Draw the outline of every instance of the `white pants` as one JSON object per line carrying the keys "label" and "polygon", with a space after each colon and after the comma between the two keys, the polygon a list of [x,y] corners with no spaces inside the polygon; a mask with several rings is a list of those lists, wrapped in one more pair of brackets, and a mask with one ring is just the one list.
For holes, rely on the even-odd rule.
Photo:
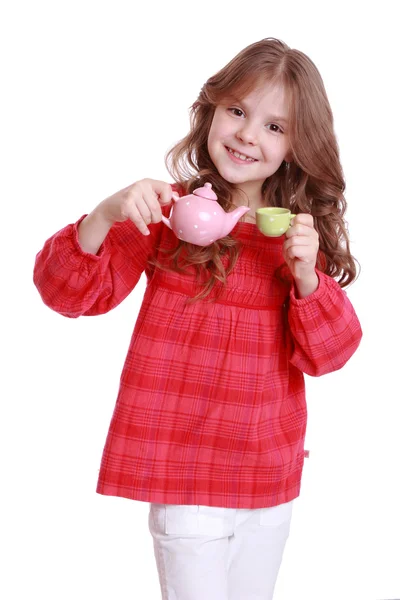
{"label": "white pants", "polygon": [[271,600],[279,570],[286,541],[289,534],[293,501],[272,508],[254,509],[231,509],[192,505],[150,504],[149,528],[153,538],[154,548],[162,595],[162,600]]}

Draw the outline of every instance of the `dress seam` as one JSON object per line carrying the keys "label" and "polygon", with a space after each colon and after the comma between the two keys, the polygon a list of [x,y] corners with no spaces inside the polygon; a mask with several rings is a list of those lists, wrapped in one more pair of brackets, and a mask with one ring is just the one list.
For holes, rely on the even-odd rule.
{"label": "dress seam", "polygon": [[[244,308],[251,310],[281,310],[284,306],[284,302],[280,301],[274,302],[269,302],[265,304],[250,304],[247,302],[237,302],[231,301],[215,298],[211,303],[215,304],[219,304]],[[176,293],[184,296],[192,298],[193,297],[190,292],[195,292],[195,290],[190,290],[182,286],[169,285],[168,283],[162,282],[157,282],[157,289],[162,288]]]}

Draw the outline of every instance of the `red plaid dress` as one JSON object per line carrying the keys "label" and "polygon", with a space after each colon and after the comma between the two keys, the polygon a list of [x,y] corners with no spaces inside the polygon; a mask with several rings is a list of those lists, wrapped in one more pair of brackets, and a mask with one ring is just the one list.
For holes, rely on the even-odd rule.
{"label": "red plaid dress", "polygon": [[157,270],[148,265],[148,258],[160,248],[176,245],[176,236],[162,223],[150,225],[151,235],[144,237],[130,221],[114,224],[96,256],[83,252],[78,244],[77,222],[64,228],[49,239],[36,257],[34,281],[46,305],[67,317],[102,314],[116,307],[133,289],[145,270],[148,282],[121,376],[120,388],[103,453],[97,488],[98,493],[157,503],[194,504],[235,508],[254,508],[269,507],[292,500],[299,495],[303,464],[307,414],[303,373],[318,376],[341,368],[356,350],[361,338],[360,325],[347,296],[333,279],[318,271],[319,289],[307,298],[297,299],[292,288],[279,282],[273,274],[282,261],[282,245],[285,238],[267,238],[251,223],[238,223],[232,233],[241,243],[240,256],[222,296],[214,304],[204,300],[188,306],[187,299],[197,291],[193,271],[185,275]]}

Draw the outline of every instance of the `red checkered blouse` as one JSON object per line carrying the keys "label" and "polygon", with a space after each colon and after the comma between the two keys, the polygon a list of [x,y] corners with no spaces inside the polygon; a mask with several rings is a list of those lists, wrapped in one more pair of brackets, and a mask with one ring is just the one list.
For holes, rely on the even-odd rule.
{"label": "red checkered blouse", "polygon": [[81,219],[52,236],[36,257],[34,281],[45,304],[59,313],[71,318],[106,313],[123,301],[133,289],[144,270],[147,277],[147,286],[122,372],[119,391],[103,453],[97,487],[98,493],[149,502],[243,508],[269,507],[292,500],[299,495],[305,453],[304,448],[307,414],[303,373],[317,376],[340,369],[357,349],[362,335],[359,322],[350,301],[334,279],[318,271],[319,288],[305,299],[296,299],[293,287],[280,282],[275,275],[276,268],[283,263],[282,246],[285,237],[267,239],[254,224],[238,222],[231,234],[241,242],[239,258],[221,297],[215,303],[204,300],[189,305],[186,300],[198,291],[193,270],[183,274],[155,269],[147,263],[151,255],[159,256],[158,249],[176,246],[176,237],[162,222],[150,225],[151,235],[144,237],[130,220],[114,224],[96,256],[81,250],[76,230]]}

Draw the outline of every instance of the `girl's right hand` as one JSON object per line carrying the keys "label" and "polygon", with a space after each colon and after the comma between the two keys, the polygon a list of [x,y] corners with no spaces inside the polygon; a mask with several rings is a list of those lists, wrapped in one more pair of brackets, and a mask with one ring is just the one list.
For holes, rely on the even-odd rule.
{"label": "girl's right hand", "polygon": [[174,195],[177,199],[179,196],[172,188],[170,184],[161,181],[149,179],[143,179],[121,190],[109,197],[99,204],[95,211],[111,225],[115,222],[122,222],[130,218],[142,234],[149,236],[150,232],[147,226],[150,223],[157,223],[161,221],[162,214],[161,207],[170,204]]}

